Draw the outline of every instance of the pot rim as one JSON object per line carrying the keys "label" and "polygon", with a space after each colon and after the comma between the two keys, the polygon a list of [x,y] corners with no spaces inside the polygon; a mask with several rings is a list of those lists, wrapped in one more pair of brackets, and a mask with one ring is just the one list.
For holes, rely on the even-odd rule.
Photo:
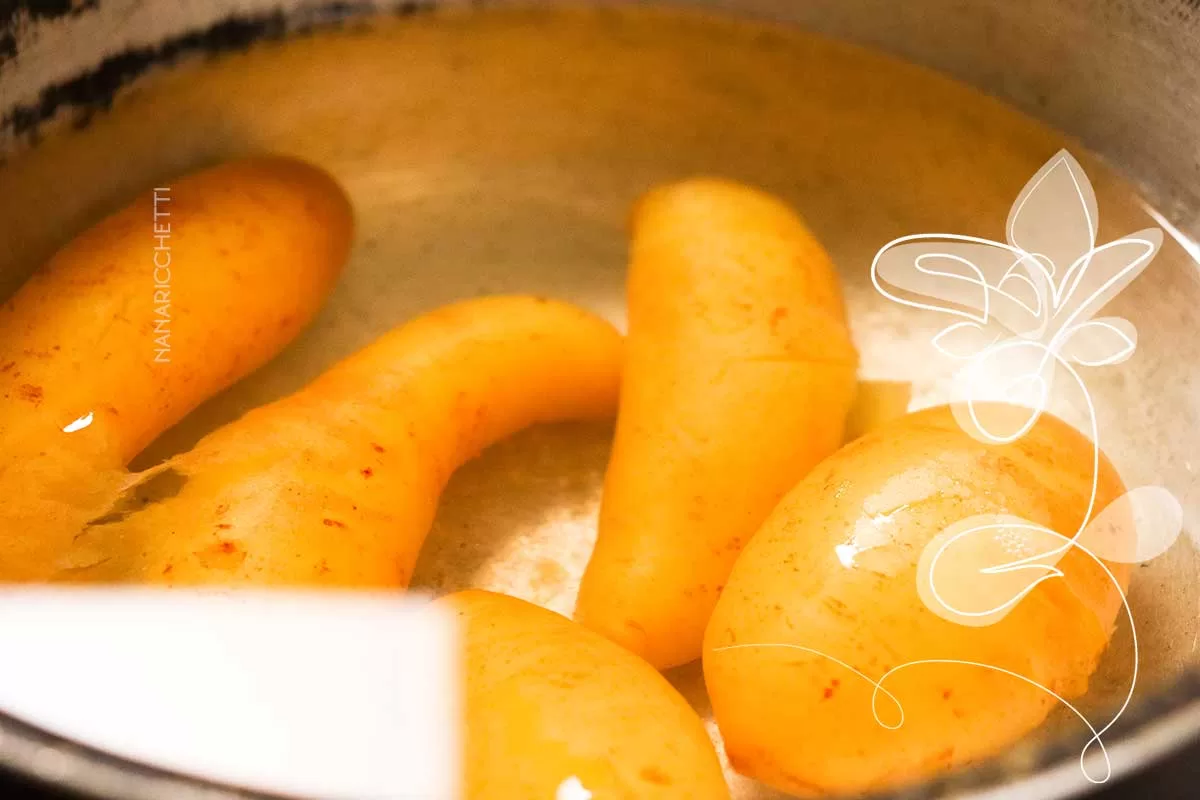
{"label": "pot rim", "polygon": [[[239,787],[139,762],[40,728],[6,712],[0,711],[0,769],[59,790],[64,789],[95,800],[155,800],[167,796],[181,800],[280,800],[285,795]],[[867,800],[930,800],[953,797],[975,800],[1001,800],[1015,796],[1060,800],[1081,795],[1096,786],[1082,774],[1078,756],[1089,737],[1081,734],[1056,740],[1032,750],[1033,759],[1013,751],[928,781],[870,794]],[[1113,765],[1110,780],[1120,780],[1200,739],[1200,668],[1187,668],[1178,681],[1133,705],[1115,728],[1114,744],[1106,749]]]}
{"label": "pot rim", "polygon": [[[273,800],[283,795],[238,787],[139,762],[46,730],[0,709],[0,770],[44,785],[98,800],[158,800],[167,796],[181,800]],[[957,771],[938,776],[927,781],[871,794],[868,800],[934,800],[951,797],[975,800],[1003,800],[1016,795],[1056,800],[1078,796],[1095,787],[1080,771],[1079,756],[1089,737],[1082,733],[1011,750]],[[1111,783],[1126,777],[1200,739],[1200,665],[1186,667],[1170,685],[1157,688],[1131,706],[1107,735],[1112,766]],[[287,37],[380,11],[372,1],[360,5],[332,2],[309,7],[307,17],[283,20],[275,16],[245,17],[229,16],[198,34],[192,33],[168,42],[145,64],[168,63],[190,50],[214,53],[239,48],[249,39]],[[27,121],[33,134],[60,109],[54,104],[36,108],[37,114]],[[399,3],[400,12],[408,14],[435,8],[436,0]],[[57,95],[62,104],[90,113],[87,103],[76,102],[68,90]],[[122,75],[117,83],[108,87],[110,95],[139,77],[136,73]],[[102,108],[109,95],[92,99]],[[680,0],[657,0],[662,4],[678,6]]]}

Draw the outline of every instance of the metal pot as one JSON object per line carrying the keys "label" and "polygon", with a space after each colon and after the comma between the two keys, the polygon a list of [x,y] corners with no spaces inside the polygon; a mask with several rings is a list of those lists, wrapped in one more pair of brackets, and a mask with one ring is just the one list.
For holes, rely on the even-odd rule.
{"label": "metal pot", "polygon": [[[1151,356],[1104,388],[1118,430],[1114,446],[1180,496],[1189,526],[1200,524],[1200,494],[1191,496],[1195,410],[1200,347],[1189,334],[1190,314],[1200,296],[1190,238],[1200,236],[1200,65],[1193,56],[1200,41],[1200,4],[1187,0],[1063,0],[1052,5],[1030,0],[888,2],[884,0],[692,0],[704,12],[783,23],[784,27],[740,28],[740,47],[786,48],[789,25],[876,49],[963,81],[1066,134],[1097,155],[1104,187],[1131,184],[1177,240],[1173,257],[1124,301]],[[0,10],[0,186],[3,190],[0,242],[8,248],[0,275],[0,297],[13,288],[64,236],[152,180],[195,164],[281,142],[303,155],[319,134],[281,130],[317,112],[292,106],[275,128],[223,112],[225,98],[187,92],[163,113],[175,114],[176,141],[152,158],[160,130],[107,129],[110,111],[173,91],[166,65],[217,56],[233,75],[246,48],[338,28],[352,49],[356,33],[377,14],[417,18],[454,2],[304,2],[300,0],[230,0],[177,4],[138,0],[86,2],[16,2]],[[420,253],[437,279],[379,273],[336,298],[334,310],[380,317],[375,291],[384,279],[401,281],[412,292],[388,295],[393,319],[464,293],[507,288],[510,271],[551,292],[572,295],[619,316],[619,246],[607,236],[627,196],[643,179],[683,169],[720,168],[724,157],[735,171],[780,188],[814,216],[818,231],[835,223],[820,211],[821,186],[843,178],[832,170],[800,188],[775,175],[778,164],[805,147],[799,138],[735,159],[717,120],[708,138],[662,127],[679,157],[667,167],[619,157],[621,104],[606,94],[609,139],[586,138],[596,113],[558,93],[560,121],[516,128],[508,150],[492,152],[479,113],[438,131],[365,131],[361,151],[344,153],[346,163],[370,162],[385,140],[412,137],[413,169],[399,178],[359,173],[359,192],[443,197],[412,222],[413,245],[361,242],[364,252],[380,245],[394,261]],[[1198,565],[1189,542],[1182,540],[1173,552],[1136,575],[1134,597],[1153,618],[1144,656],[1154,675],[1106,739],[1116,777],[1142,767],[1200,734],[1200,676],[1195,649]],[[255,795],[134,764],[0,715],[0,767],[88,796],[132,798],[219,798]],[[1067,798],[1090,788],[1076,762],[1082,739],[1078,734],[1038,738],[975,768],[882,797]],[[334,320],[327,315],[305,341],[322,347],[320,358],[283,357],[244,392],[219,398],[200,411],[198,426],[215,424],[306,380],[328,361],[367,342],[376,329]],[[462,231],[503,227],[554,268],[524,270],[488,252],[494,241],[484,238],[465,252],[504,264],[486,275],[455,264],[465,251],[438,252],[436,227]],[[83,181],[40,184],[21,165],[49,151],[71,129],[97,128],[94,149],[72,149]],[[705,73],[707,98],[726,96],[737,110],[763,105],[762,91],[717,64]],[[473,173],[485,155],[504,164],[503,178],[522,189],[516,211],[489,197],[488,180]],[[866,259],[885,239],[857,243],[835,237],[831,247],[844,265]],[[428,117],[454,119],[459,107],[436,86],[419,98]],[[491,86],[511,93],[515,117],[528,110],[523,93],[537,87],[514,79]],[[404,68],[379,80],[429,77],[408,50],[395,55]],[[540,148],[557,148],[562,175],[521,159]],[[544,238],[546,228],[568,218],[583,231],[573,238]],[[156,456],[181,447],[194,435],[185,430],[155,447]],[[599,11],[594,22],[616,40],[629,32]],[[109,164],[98,163],[104,142],[130,147]],[[803,58],[793,63],[795,92],[807,92]],[[819,44],[805,59],[847,52],[843,45]],[[602,460],[605,431],[581,434]],[[590,161],[582,177],[572,177],[571,152]],[[358,124],[333,112],[321,120],[331,128]],[[1035,131],[1026,138],[1032,151],[1052,140]],[[585,519],[587,501],[575,498],[572,521]],[[346,90],[383,94],[387,83]],[[382,201],[367,212],[383,218],[390,212]],[[465,208],[445,198],[465,196],[477,203]],[[906,179],[930,165],[909,164]],[[491,477],[476,478],[500,492]],[[506,62],[486,66],[503,74]],[[674,90],[664,78],[663,99]]]}

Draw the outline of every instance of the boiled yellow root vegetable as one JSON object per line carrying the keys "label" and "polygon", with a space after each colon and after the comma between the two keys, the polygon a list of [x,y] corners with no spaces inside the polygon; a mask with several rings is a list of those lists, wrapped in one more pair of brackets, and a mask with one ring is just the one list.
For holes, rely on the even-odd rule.
{"label": "boiled yellow root vegetable", "polygon": [[[730,760],[738,771],[790,792],[853,793],[910,780],[998,752],[1041,723],[1058,702],[1044,690],[999,669],[1016,673],[1067,699],[1082,694],[1111,634],[1128,568],[1109,564],[1117,581],[1081,550],[1071,548],[1056,565],[1064,575],[1039,584],[1004,617],[990,626],[962,625],[934,613],[918,595],[917,569],[926,545],[943,530],[977,515],[1016,515],[1070,538],[1086,515],[1093,484],[1093,445],[1061,420],[1044,414],[1029,432],[1010,445],[984,444],[963,432],[947,406],[910,414],[861,437],[818,466],[788,494],[744,550],[713,613],[705,642],[704,675]],[[1123,493],[1121,481],[1102,456],[1096,487],[1096,511]],[[1023,558],[1027,539],[1017,536],[999,540],[1005,558]],[[976,571],[964,578],[978,582],[1003,579]],[[872,707],[873,682],[885,678],[876,705]],[[926,660],[966,661],[975,664],[909,663]]]}
{"label": "boiled yellow root vegetable", "polygon": [[[720,764],[700,719],[679,693],[648,664],[604,638],[555,613],[514,598],[483,591],[465,591],[439,600],[456,611],[465,648],[465,799],[470,800],[500,800],[588,796],[616,800],[686,799],[711,800],[729,796]],[[576,792],[558,791],[565,784]]]}
{"label": "boiled yellow root vegetable", "polygon": [[641,200],[634,214],[631,262],[628,280],[629,332],[615,443],[605,480],[597,545],[584,576],[575,614],[578,620],[664,669],[699,658],[704,628],[736,556],[784,492],[842,442],[844,421],[855,392],[856,353],[849,337],[837,275],[830,260],[801,221],[778,200],[749,188],[718,180],[693,180],[656,189]]}
{"label": "boiled yellow root vegetable", "polygon": [[60,558],[85,522],[111,502],[127,478],[123,466],[148,443],[202,401],[261,365],[292,339],[317,311],[346,261],[354,222],[346,196],[327,174],[294,160],[267,157],[233,162],[184,177],[142,197],[73,239],[0,308],[0,580],[45,580],[65,567]]}
{"label": "boiled yellow root vegetable", "polygon": [[253,411],[204,438],[194,448],[158,469],[149,482],[171,485],[166,496],[103,524],[90,526],[77,544],[76,559],[94,564],[72,576],[84,580],[203,584],[342,585],[356,587],[406,587],[421,544],[433,520],[440,491],[455,468],[495,441],[537,422],[608,417],[616,410],[622,339],[609,323],[569,304],[516,296],[465,301],[431,312],[388,334],[331,369],[298,393]]}

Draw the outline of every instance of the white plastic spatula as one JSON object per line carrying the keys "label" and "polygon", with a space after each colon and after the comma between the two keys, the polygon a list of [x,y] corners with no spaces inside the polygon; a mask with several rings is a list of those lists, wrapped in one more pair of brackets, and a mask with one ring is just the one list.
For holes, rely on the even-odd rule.
{"label": "white plastic spatula", "polygon": [[207,592],[112,588],[80,590],[0,589],[0,708],[33,724],[124,757],[184,773],[271,792],[320,798],[454,798],[459,770],[459,677],[453,620],[441,609],[408,595]]}

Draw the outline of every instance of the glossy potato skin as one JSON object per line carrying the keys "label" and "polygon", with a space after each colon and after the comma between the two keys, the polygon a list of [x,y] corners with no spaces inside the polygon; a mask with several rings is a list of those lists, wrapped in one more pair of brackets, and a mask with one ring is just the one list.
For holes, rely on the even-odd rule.
{"label": "glossy potato skin", "polygon": [[455,468],[490,444],[534,423],[574,419],[602,419],[614,414],[620,376],[622,338],[608,322],[572,305],[532,297],[509,296],[468,300],[430,312],[389,333],[337,365],[296,394],[255,410],[204,438],[192,449],[165,466],[183,481],[177,492],[115,522],[90,527],[77,546],[106,561],[75,575],[81,580],[146,582],[170,584],[329,585],[356,587],[406,587],[446,482]]}
{"label": "glossy potato skin", "polygon": [[465,713],[465,800],[510,800],[514,798],[553,798],[562,782],[573,775],[595,797],[616,800],[714,800],[730,796],[718,760],[699,717],[672,685],[645,662],[606,639],[553,612],[505,595],[473,590],[452,594],[438,601],[456,610],[465,649],[466,702]]}
{"label": "glossy potato skin", "polygon": [[[123,466],[153,439],[204,400],[263,364],[297,335],[318,310],[345,263],[352,239],[353,219],[348,199],[331,177],[313,166],[286,158],[262,157],[227,163],[169,182],[156,211],[152,191],[85,231],[56,253],[0,310],[0,580],[46,580],[64,567],[58,558],[81,525],[110,500],[126,477]],[[62,429],[90,413],[90,424],[70,434]]]}
{"label": "glossy potato skin", "polygon": [[575,615],[578,620],[664,669],[698,659],[705,625],[736,556],[781,497],[807,471],[841,444],[844,421],[854,397],[857,356],[849,336],[835,267],[799,218],[778,200],[750,188],[721,180],[697,179],[655,189],[635,208],[628,285],[629,327],[626,362],[613,453],[605,479],[597,545],[584,576]]}
{"label": "glossy potato skin", "polygon": [[[1016,514],[1070,537],[1078,529],[1091,489],[1092,445],[1084,436],[1047,413],[1022,439],[1005,446],[980,444],[961,430],[947,406],[913,413],[868,433],[819,465],[787,495],[743,552],[712,617],[705,641],[704,674],[731,763],[740,771],[784,790],[802,794],[855,792],[912,780],[998,752],[1042,722],[1057,701],[1017,678],[977,667],[931,663],[897,671],[885,684],[904,707],[904,724],[895,731],[882,728],[872,716],[871,684],[831,660],[800,650],[772,648],[715,649],[735,644],[780,643],[818,650],[877,680],[891,668],[919,659],[953,659],[990,664],[1024,675],[1068,699],[1084,692],[1121,608],[1120,594],[1098,564],[1074,549],[1057,563],[1066,576],[1041,583],[1002,620],[988,627],[965,627],[938,617],[923,604],[916,589],[916,567],[925,544],[949,525],[977,514]],[[859,553],[849,568],[838,557],[835,546],[852,543],[865,526],[887,534],[886,545]],[[1098,511],[1125,491],[1111,465],[1102,457],[1096,507]],[[895,722],[894,706],[880,704],[881,718]],[[1128,568],[1109,564],[1123,586]]]}

